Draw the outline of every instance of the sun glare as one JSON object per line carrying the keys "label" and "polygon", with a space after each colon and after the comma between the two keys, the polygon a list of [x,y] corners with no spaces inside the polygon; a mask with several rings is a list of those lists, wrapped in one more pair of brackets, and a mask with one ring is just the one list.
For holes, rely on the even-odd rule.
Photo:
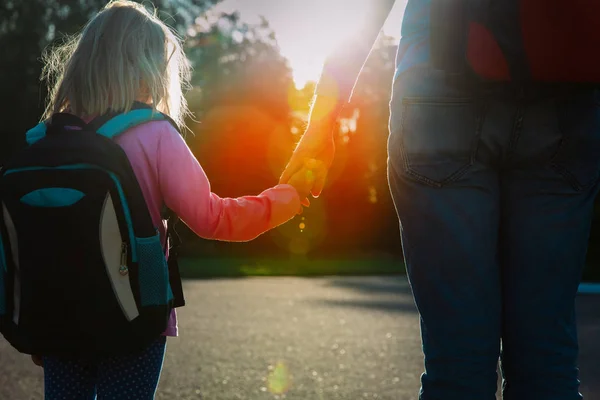
{"label": "sun glare", "polygon": [[297,87],[302,88],[307,81],[314,81],[318,79],[324,62],[328,55],[341,43],[353,33],[353,29],[361,21],[361,17],[365,12],[367,3],[363,0],[333,0],[329,1],[315,0],[303,1],[299,9],[293,9],[297,14],[296,18],[290,14],[291,23],[283,25],[276,30],[282,53],[288,58],[293,69],[294,79]]}
{"label": "sun glare", "polygon": [[[302,88],[308,81],[314,81],[318,80],[325,59],[336,46],[350,36],[362,20],[373,0],[226,0],[218,7],[225,11],[239,11],[244,20],[250,22],[257,22],[260,16],[264,16],[268,20],[271,27],[275,32],[282,54],[289,60],[293,73],[295,83],[298,88]],[[397,4],[384,29],[386,33],[395,36],[399,34],[402,15],[404,10],[405,0],[401,0]]]}

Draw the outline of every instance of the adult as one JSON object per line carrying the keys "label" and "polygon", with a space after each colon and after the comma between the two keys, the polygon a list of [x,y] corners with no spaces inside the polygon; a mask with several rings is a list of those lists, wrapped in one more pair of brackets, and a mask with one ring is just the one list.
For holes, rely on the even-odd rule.
{"label": "adult", "polygon": [[[578,346],[574,303],[583,268],[600,171],[600,111],[596,90],[585,85],[470,79],[468,75],[434,67],[432,45],[449,44],[460,36],[465,11],[451,7],[461,1],[407,0],[391,101],[388,171],[390,189],[399,218],[407,272],[420,317],[425,369],[421,381],[420,400],[494,400],[497,387],[497,364],[501,356],[504,400],[581,400],[577,368]],[[371,1],[373,9],[362,28],[326,62],[316,92],[308,127],[281,179],[282,184],[310,158],[316,158],[330,166],[334,156],[333,125],[342,106],[348,102],[354,83],[395,0]],[[432,37],[431,15],[448,30],[449,36]],[[311,194],[318,196],[324,188],[326,174],[318,175]],[[463,57],[462,48],[444,48],[447,55]],[[444,13],[430,8],[433,4],[448,7]]]}

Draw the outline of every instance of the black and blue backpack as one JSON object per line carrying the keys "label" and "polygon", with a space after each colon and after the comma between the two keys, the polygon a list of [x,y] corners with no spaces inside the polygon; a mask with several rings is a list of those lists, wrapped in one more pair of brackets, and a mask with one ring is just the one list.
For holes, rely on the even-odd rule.
{"label": "black and blue backpack", "polygon": [[[185,305],[177,262],[177,236],[173,227],[178,217],[165,207],[163,218],[168,220],[168,239],[163,243],[154,224],[126,153],[112,139],[134,126],[153,120],[167,120],[177,127],[169,117],[139,103],[130,111],[125,113],[110,112],[88,123],[71,114],[63,113],[56,114],[27,133],[27,147],[16,154],[0,171],[0,331],[13,347],[23,353],[37,355],[97,359],[118,355],[133,354],[147,347],[164,332],[172,309]],[[168,262],[165,257],[166,246],[170,246]]]}

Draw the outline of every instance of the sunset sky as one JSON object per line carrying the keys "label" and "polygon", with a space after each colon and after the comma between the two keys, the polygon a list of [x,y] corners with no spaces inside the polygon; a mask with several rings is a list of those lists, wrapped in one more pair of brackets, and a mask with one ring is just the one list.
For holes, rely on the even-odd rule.
{"label": "sunset sky", "polygon": [[[352,31],[353,27],[360,23],[361,16],[365,14],[365,8],[375,0],[225,0],[217,7],[221,10],[226,11],[238,10],[243,20],[249,22],[256,22],[262,14],[267,20],[276,33],[282,54],[289,59],[294,75],[294,79],[298,87],[303,87],[308,80],[317,80],[324,60],[335,44],[341,40]],[[399,0],[391,14],[384,28],[386,34],[399,39],[402,21],[406,0]]]}

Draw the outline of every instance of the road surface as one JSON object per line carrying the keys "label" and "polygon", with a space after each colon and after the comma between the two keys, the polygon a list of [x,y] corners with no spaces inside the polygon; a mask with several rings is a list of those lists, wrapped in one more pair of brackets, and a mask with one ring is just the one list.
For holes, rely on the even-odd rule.
{"label": "road surface", "polygon": [[[180,337],[170,340],[157,400],[203,399],[211,400],[262,399],[315,400],[347,399],[416,400],[422,368],[418,318],[406,280],[400,277],[326,277],[322,278],[256,278],[225,280],[185,281],[185,288],[188,305],[180,311]],[[578,298],[579,325],[581,348],[581,390],[588,400],[600,400],[600,295],[583,295]],[[42,399],[42,370],[34,366],[27,357],[16,353],[0,338],[0,400]]]}

